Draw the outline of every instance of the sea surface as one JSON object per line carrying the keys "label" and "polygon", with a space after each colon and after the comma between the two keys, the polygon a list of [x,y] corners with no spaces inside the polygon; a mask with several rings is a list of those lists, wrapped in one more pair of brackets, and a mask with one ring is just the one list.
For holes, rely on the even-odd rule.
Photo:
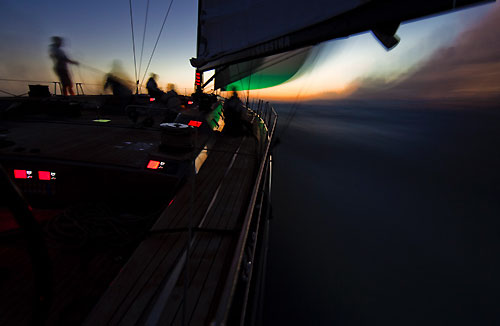
{"label": "sea surface", "polygon": [[500,109],[448,109],[386,107],[374,105],[358,107],[354,104],[306,105],[279,104],[275,106],[280,116],[278,134],[280,141],[274,150],[273,209],[266,288],[264,325],[500,325]]}

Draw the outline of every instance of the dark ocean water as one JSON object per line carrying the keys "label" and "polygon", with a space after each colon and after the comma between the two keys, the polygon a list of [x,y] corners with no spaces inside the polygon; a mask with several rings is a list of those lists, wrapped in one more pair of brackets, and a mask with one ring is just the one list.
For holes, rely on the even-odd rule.
{"label": "dark ocean water", "polygon": [[[330,105],[301,105],[274,152],[273,210],[265,305],[265,325],[500,325],[500,110],[411,109]],[[275,105],[280,115],[282,129],[290,112],[290,105]]]}

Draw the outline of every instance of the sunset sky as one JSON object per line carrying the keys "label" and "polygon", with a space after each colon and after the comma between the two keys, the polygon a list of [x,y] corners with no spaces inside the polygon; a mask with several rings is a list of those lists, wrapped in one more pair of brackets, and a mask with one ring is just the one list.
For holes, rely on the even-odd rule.
{"label": "sunset sky", "polygon": [[[302,72],[301,77],[283,85],[264,90],[253,91],[251,96],[282,100],[350,98],[443,98],[450,99],[477,98],[496,98],[500,92],[500,37],[495,34],[500,28],[500,4],[494,3],[403,24],[398,31],[401,41],[396,48],[388,52],[368,32],[345,39],[327,42],[317,48]],[[119,61],[131,81],[135,77],[128,1],[67,1],[3,0],[0,4],[0,37],[2,41],[0,55],[0,78],[45,81],[56,80],[47,49],[52,35],[59,35],[67,40],[65,47],[67,55],[83,64],[79,67],[72,67],[74,81],[87,83],[86,91],[100,94],[104,72],[110,72],[113,61]],[[167,83],[175,83],[180,93],[192,92],[194,71],[187,60],[195,55],[197,0],[176,0],[173,5],[148,72],[156,72],[160,77],[160,86],[165,88]],[[170,1],[151,0],[140,76],[141,80]],[[133,12],[137,61],[138,69],[140,60],[146,1],[133,1]],[[26,83],[0,81],[0,90],[20,94],[27,91]]]}

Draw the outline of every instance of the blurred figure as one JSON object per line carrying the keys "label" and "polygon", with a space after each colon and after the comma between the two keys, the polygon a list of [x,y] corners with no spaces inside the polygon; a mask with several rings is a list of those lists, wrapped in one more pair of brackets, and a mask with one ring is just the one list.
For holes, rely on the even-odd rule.
{"label": "blurred figure", "polygon": [[225,120],[224,118],[225,125],[224,129],[225,133],[233,135],[241,135],[244,131],[245,128],[243,118],[244,107],[242,101],[239,99],[238,94],[235,88],[233,88],[233,92],[231,97],[225,101],[223,109]]}
{"label": "blurred figure", "polygon": [[73,60],[69,59],[61,48],[63,44],[63,39],[58,36],[51,37],[52,43],[49,48],[50,56],[54,62],[54,71],[58,76],[62,85],[63,91],[63,95],[69,95],[67,94],[75,95],[73,88],[73,85],[67,65],[69,63],[77,65],[79,64],[78,62]]}
{"label": "blurred figure", "polygon": [[170,91],[174,91],[177,95],[177,92],[175,90],[176,86],[175,88],[175,84],[171,83],[168,83],[167,86],[167,92]]}
{"label": "blurred figure", "polygon": [[159,89],[156,80],[158,77],[159,76],[154,73],[151,73],[146,85],[147,91],[148,89],[148,94],[152,97],[160,99],[165,93]]}
{"label": "blurred figure", "polygon": [[217,96],[214,94],[209,94],[203,93],[200,89],[196,89],[195,93],[190,94],[193,99],[198,105],[198,107],[199,111],[204,112],[209,112],[212,110],[213,106],[217,101]]}
{"label": "blurred figure", "polygon": [[167,92],[162,94],[162,96],[158,98],[159,102],[160,103],[165,106],[166,110],[165,110],[163,122],[174,122],[182,108],[181,101],[175,89],[175,85],[169,83],[167,86]]}
{"label": "blurred figure", "polygon": [[181,101],[179,97],[177,92],[175,90],[175,85],[171,83],[170,82],[167,86],[167,93],[166,93],[161,97],[161,101],[165,104],[168,109],[179,110],[181,109]]}
{"label": "blurred figure", "polygon": [[109,89],[112,91],[113,97],[106,100],[106,109],[111,112],[115,111],[119,112],[132,101],[132,94],[133,84],[131,80],[124,71],[121,61],[117,60],[113,60],[110,72],[106,74],[105,78],[104,90]]}
{"label": "blurred figure", "polygon": [[108,75],[112,75],[115,78],[119,80],[121,84],[122,84],[131,90],[135,87],[135,85],[131,78],[128,76],[123,67],[122,61],[114,59],[116,60],[113,60],[111,65],[111,69]]}
{"label": "blurred figure", "polygon": [[111,89],[114,96],[124,97],[128,97],[132,95],[132,92],[129,87],[127,87],[126,83],[111,73],[106,74],[106,81],[104,85],[105,90],[109,88]]}

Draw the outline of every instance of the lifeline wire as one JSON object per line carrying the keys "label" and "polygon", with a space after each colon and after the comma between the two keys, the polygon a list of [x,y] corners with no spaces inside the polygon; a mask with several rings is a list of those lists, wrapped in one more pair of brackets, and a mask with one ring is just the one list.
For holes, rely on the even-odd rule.
{"label": "lifeline wire", "polygon": [[[310,71],[309,70],[309,75],[307,79],[307,83],[305,80],[301,87],[298,93],[297,94],[295,101],[292,105],[292,107],[284,126],[279,134],[276,139],[278,139],[283,136],[286,132],[290,124],[294,118],[298,107],[299,106],[300,96],[301,96],[303,91],[306,84],[309,84],[309,81],[312,75]],[[314,55],[313,60],[312,67],[316,66],[317,61],[319,57],[320,52],[319,48]]]}
{"label": "lifeline wire", "polygon": [[18,97],[18,95],[12,93],[2,90],[0,90],[0,92],[10,95],[16,97]]}

